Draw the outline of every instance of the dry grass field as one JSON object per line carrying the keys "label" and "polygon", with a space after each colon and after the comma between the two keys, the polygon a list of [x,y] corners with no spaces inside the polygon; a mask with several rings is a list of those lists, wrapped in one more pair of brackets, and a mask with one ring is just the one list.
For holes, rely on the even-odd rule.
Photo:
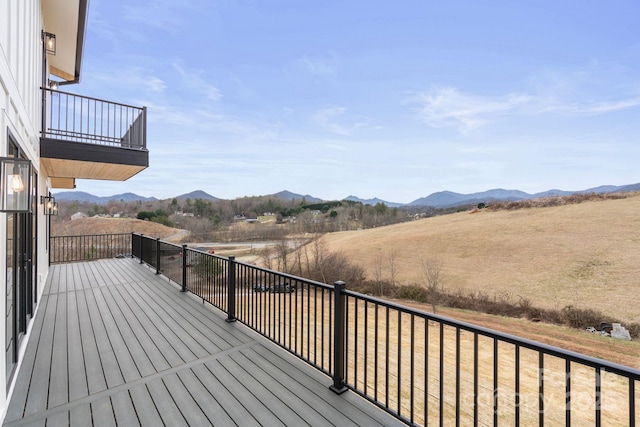
{"label": "dry grass field", "polygon": [[462,212],[374,229],[326,234],[323,238],[331,251],[342,251],[353,262],[365,268],[372,280],[376,264],[383,263],[383,279],[390,280],[390,260],[393,259],[396,284],[424,284],[424,275],[420,266],[424,260],[436,257],[442,262],[443,284],[446,292],[480,292],[499,297],[507,297],[517,302],[519,298],[527,298],[537,307],[557,309],[570,305],[583,309],[591,308],[624,321],[640,323],[640,193],[629,193],[627,198],[559,206],[508,211],[486,209],[476,213]]}
{"label": "dry grass field", "polygon": [[[478,336],[477,372],[474,368],[474,334],[461,330],[458,341],[454,328],[403,313],[350,299],[348,303],[346,377],[347,382],[407,417],[412,417],[418,425],[437,424],[441,413],[446,425],[452,425],[458,406],[461,425],[472,425],[473,419],[474,387],[477,387],[478,425],[493,425],[493,396],[498,399],[499,425],[513,425],[515,414],[515,370],[520,373],[520,420],[523,425],[536,425],[538,421],[539,395],[539,353],[522,348],[517,358],[514,345],[502,341],[495,347],[492,338]],[[294,294],[241,293],[237,314],[254,327],[313,363],[328,369],[331,357],[331,325],[330,294],[300,290]],[[565,416],[565,362],[547,354],[544,358],[544,420],[546,425],[563,425]],[[595,425],[595,405],[593,392],[595,377],[593,369],[573,362],[571,367],[572,425]],[[628,421],[628,382],[614,374],[606,373],[602,377],[602,416],[608,425],[625,425]],[[532,332],[543,333],[542,328],[549,325],[531,324],[523,327],[523,335],[531,338]],[[516,330],[518,319],[507,319],[511,324],[498,324],[496,329]],[[591,346],[606,346],[607,338],[591,335]],[[566,328],[562,333],[564,339],[573,340],[580,332]],[[456,377],[460,378],[460,400],[456,403]],[[497,373],[493,367],[494,359],[498,361]],[[467,322],[476,315],[470,313]],[[631,349],[635,343],[625,343]],[[489,316],[499,323],[497,316]]]}
{"label": "dry grass field", "polygon": [[134,232],[160,238],[165,240],[170,237],[180,235],[184,230],[169,227],[153,222],[130,218],[84,218],[71,221],[57,221],[52,228],[52,235],[57,236],[85,235],[100,234],[108,234],[129,233]]}

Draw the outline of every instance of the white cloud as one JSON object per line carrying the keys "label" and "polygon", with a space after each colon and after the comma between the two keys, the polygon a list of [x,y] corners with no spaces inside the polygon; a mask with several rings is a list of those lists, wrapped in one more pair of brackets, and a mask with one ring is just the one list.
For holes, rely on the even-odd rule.
{"label": "white cloud", "polygon": [[640,97],[634,97],[636,98],[631,98],[613,101],[605,101],[581,103],[551,105],[546,109],[549,111],[573,115],[595,115],[606,114],[629,109],[640,107]]}
{"label": "white cloud", "polygon": [[296,61],[299,63],[310,73],[314,75],[331,75],[336,74],[337,70],[334,58],[322,57],[321,56],[311,57],[305,55],[300,58]]}
{"label": "white cloud", "polygon": [[121,68],[115,73],[92,73],[91,77],[104,83],[109,87],[113,87],[121,89],[124,87],[129,88],[135,88],[135,92],[143,91],[147,92],[160,93],[164,92],[166,88],[166,84],[164,80],[150,73],[141,67],[130,66]]}
{"label": "white cloud", "polygon": [[122,9],[122,15],[125,20],[139,24],[149,26],[168,32],[177,32],[179,28],[183,26],[184,21],[180,18],[181,12],[186,8],[192,9],[197,6],[193,4],[193,1],[186,2],[182,0],[150,0],[143,2],[137,1],[124,5]]}
{"label": "white cloud", "polygon": [[412,97],[409,102],[415,104],[419,104],[418,111],[419,118],[431,127],[438,128],[453,127],[463,134],[477,129],[489,123],[497,121],[507,116],[534,116],[544,114],[559,114],[569,116],[592,116],[606,114],[640,107],[640,97],[636,96],[612,100],[595,101],[578,99],[576,94],[573,99],[564,99],[562,92],[555,96],[551,94],[544,95],[513,92],[505,95],[493,97],[463,93],[452,87],[438,87],[426,92],[420,93]]}
{"label": "white cloud", "polygon": [[497,98],[493,98],[464,94],[451,87],[438,87],[426,93],[418,94],[416,101],[421,105],[418,112],[421,119],[430,126],[437,128],[448,127],[456,127],[463,133],[480,127],[497,116],[510,114],[526,105],[532,101],[532,97],[526,94],[514,93]]}
{"label": "white cloud", "polygon": [[347,115],[347,109],[343,107],[330,107],[328,108],[320,109],[311,115],[311,122],[330,132],[344,136],[351,136],[354,131],[365,126],[364,117],[351,117]]}
{"label": "white cloud", "polygon": [[198,93],[203,94],[210,100],[217,101],[223,97],[221,90],[214,85],[208,82],[206,77],[203,77],[203,72],[199,70],[187,70],[178,62],[173,62],[173,67],[178,73],[182,79],[182,83],[187,87]]}

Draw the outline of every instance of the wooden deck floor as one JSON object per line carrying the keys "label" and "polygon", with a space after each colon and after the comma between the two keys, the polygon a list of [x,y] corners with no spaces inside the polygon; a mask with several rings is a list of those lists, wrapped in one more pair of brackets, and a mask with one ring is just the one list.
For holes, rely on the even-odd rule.
{"label": "wooden deck floor", "polygon": [[123,426],[284,425],[335,425],[390,426],[403,424],[349,391],[339,396],[329,390],[330,379],[239,323],[226,323],[224,314],[187,294],[179,292],[178,287],[130,258],[53,266],[35,319],[32,332],[4,422],[4,426]]}

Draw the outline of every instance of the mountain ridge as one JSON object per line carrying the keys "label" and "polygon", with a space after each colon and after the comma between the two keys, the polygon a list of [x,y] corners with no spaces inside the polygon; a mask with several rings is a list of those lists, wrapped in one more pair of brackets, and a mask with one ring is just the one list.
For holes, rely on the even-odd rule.
{"label": "mountain ridge", "polygon": [[[480,192],[465,194],[448,191],[442,191],[436,192],[408,203],[401,203],[386,201],[378,198],[362,199],[354,195],[350,195],[342,200],[354,201],[369,205],[375,205],[381,202],[390,207],[414,207],[448,208],[479,203],[489,203],[499,201],[515,201],[545,197],[564,196],[579,193],[606,193],[622,191],[640,191],[640,183],[620,186],[604,185],[583,190],[573,191],[554,189],[532,194],[515,189],[493,189]],[[66,191],[52,194],[59,201],[69,201],[90,202],[98,204],[105,204],[112,200],[118,201],[123,200],[128,202],[135,201],[151,202],[161,200],[154,197],[145,197],[132,193],[125,193],[112,196],[101,197],[80,191]],[[286,200],[304,200],[309,203],[318,203],[324,200],[308,195],[297,194],[286,190],[267,195],[263,197],[276,197]],[[181,200],[188,199],[202,199],[214,201],[223,200],[209,194],[202,190],[194,191],[166,199],[176,198]]]}

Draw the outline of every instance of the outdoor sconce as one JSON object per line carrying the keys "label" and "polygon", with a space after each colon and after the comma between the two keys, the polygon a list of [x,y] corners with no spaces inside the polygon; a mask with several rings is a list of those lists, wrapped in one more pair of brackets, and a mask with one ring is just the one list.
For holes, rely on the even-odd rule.
{"label": "outdoor sconce", "polygon": [[41,202],[44,206],[44,214],[47,215],[57,215],[58,213],[58,204],[53,196],[41,196]]}
{"label": "outdoor sconce", "polygon": [[45,32],[43,32],[43,38],[45,46],[45,50],[47,54],[56,55],[56,35],[51,33]]}
{"label": "outdoor sconce", "polygon": [[31,211],[31,193],[30,189],[31,161],[15,158],[6,158],[2,157],[0,161],[0,212],[11,213],[26,213]]}
{"label": "outdoor sconce", "polygon": [[52,90],[58,90],[59,83],[58,82],[54,80],[48,79],[48,88]]}

